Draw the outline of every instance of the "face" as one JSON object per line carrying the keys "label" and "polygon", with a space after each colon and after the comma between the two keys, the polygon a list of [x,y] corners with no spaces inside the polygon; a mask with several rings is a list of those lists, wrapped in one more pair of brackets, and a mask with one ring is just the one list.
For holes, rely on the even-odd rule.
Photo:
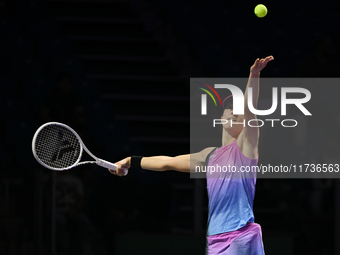
{"label": "face", "polygon": [[[230,108],[225,109],[222,116],[221,115],[221,119],[224,119],[228,121],[227,123],[223,124],[223,128],[227,130],[228,131],[241,132],[243,128],[243,115],[235,115],[234,116],[232,107],[228,107]],[[236,122],[238,123],[242,123],[240,124],[232,124]]]}

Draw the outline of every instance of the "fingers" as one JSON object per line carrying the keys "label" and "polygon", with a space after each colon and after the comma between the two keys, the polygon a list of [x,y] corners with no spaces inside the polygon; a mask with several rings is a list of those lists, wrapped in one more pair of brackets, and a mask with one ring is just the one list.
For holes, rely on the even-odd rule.
{"label": "fingers", "polygon": [[260,60],[259,63],[259,67],[260,67],[264,68],[267,64],[268,62],[274,60],[273,56],[267,56],[267,57]]}
{"label": "fingers", "polygon": [[267,57],[266,58],[266,59],[268,62],[274,60],[274,57],[273,56],[269,56]]}
{"label": "fingers", "polygon": [[254,63],[252,67],[251,68],[251,69],[255,69],[258,68],[260,61],[260,60],[261,59],[257,58]]}
{"label": "fingers", "polygon": [[108,169],[108,171],[112,174],[117,175],[116,171],[111,169]]}
{"label": "fingers", "polygon": [[264,60],[263,58],[263,63],[268,63],[270,61],[274,60],[273,56],[267,56]]}
{"label": "fingers", "polygon": [[260,63],[268,62],[273,60],[274,58],[272,55],[270,56],[265,57],[267,58],[263,58],[259,60],[259,58],[254,62],[256,63],[258,61]]}
{"label": "fingers", "polygon": [[120,176],[124,176],[126,175],[126,171],[128,171],[124,168],[122,168],[119,166],[115,169],[117,170],[108,169],[109,172],[114,175]]}
{"label": "fingers", "polygon": [[254,64],[250,69],[253,74],[258,73],[266,66],[268,62],[273,60],[274,59],[273,56],[268,56],[265,58],[260,59],[258,58],[256,59]]}
{"label": "fingers", "polygon": [[108,170],[110,173],[119,176],[125,176],[127,174],[128,170],[130,167],[130,160],[129,162],[130,157],[128,157],[116,163],[117,167],[115,170],[109,169]]}
{"label": "fingers", "polygon": [[120,167],[116,169],[116,175],[121,176],[125,176],[125,169]]}

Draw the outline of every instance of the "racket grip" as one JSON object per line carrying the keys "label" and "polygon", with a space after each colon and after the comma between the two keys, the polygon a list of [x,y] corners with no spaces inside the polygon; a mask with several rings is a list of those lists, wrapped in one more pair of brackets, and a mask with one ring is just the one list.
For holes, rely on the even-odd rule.
{"label": "racket grip", "polygon": [[[96,164],[105,168],[110,169],[114,171],[116,171],[117,165],[107,161],[100,159],[97,158],[96,163]],[[124,175],[127,175],[128,173],[128,169],[124,169]]]}

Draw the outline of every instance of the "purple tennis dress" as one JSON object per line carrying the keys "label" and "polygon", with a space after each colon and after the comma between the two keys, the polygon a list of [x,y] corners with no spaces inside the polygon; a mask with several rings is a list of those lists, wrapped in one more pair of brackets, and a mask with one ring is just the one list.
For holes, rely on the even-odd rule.
{"label": "purple tennis dress", "polygon": [[208,231],[207,234],[207,255],[264,255],[261,228],[259,224],[254,223],[253,202],[255,193],[256,175],[256,171],[252,172],[251,167],[257,165],[258,159],[251,159],[244,156],[235,140],[231,144],[218,148],[209,155],[207,161],[207,167],[215,170],[207,173],[207,185],[209,200]]}

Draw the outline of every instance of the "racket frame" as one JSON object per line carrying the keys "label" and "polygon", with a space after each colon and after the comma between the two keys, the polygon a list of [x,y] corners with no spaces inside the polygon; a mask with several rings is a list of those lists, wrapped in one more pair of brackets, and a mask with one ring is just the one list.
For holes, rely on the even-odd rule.
{"label": "racket frame", "polygon": [[[57,171],[63,171],[68,170],[74,167],[85,164],[96,164],[105,168],[111,169],[112,170],[116,170],[117,167],[118,166],[112,163],[101,159],[93,155],[87,148],[78,134],[70,127],[62,123],[56,122],[48,122],[39,127],[35,133],[33,137],[32,144],[32,151],[34,156],[39,163],[43,166],[49,169]],[[58,125],[63,127],[67,129],[73,133],[76,137],[78,140],[80,144],[80,151],[79,156],[76,162],[72,165],[68,167],[62,169],[60,168],[56,168],[49,166],[40,160],[36,152],[35,146],[37,137],[41,130],[47,126],[49,126],[50,125]],[[88,155],[92,157],[96,161],[86,161],[80,162],[84,149]],[[125,169],[125,175],[129,172]]]}

